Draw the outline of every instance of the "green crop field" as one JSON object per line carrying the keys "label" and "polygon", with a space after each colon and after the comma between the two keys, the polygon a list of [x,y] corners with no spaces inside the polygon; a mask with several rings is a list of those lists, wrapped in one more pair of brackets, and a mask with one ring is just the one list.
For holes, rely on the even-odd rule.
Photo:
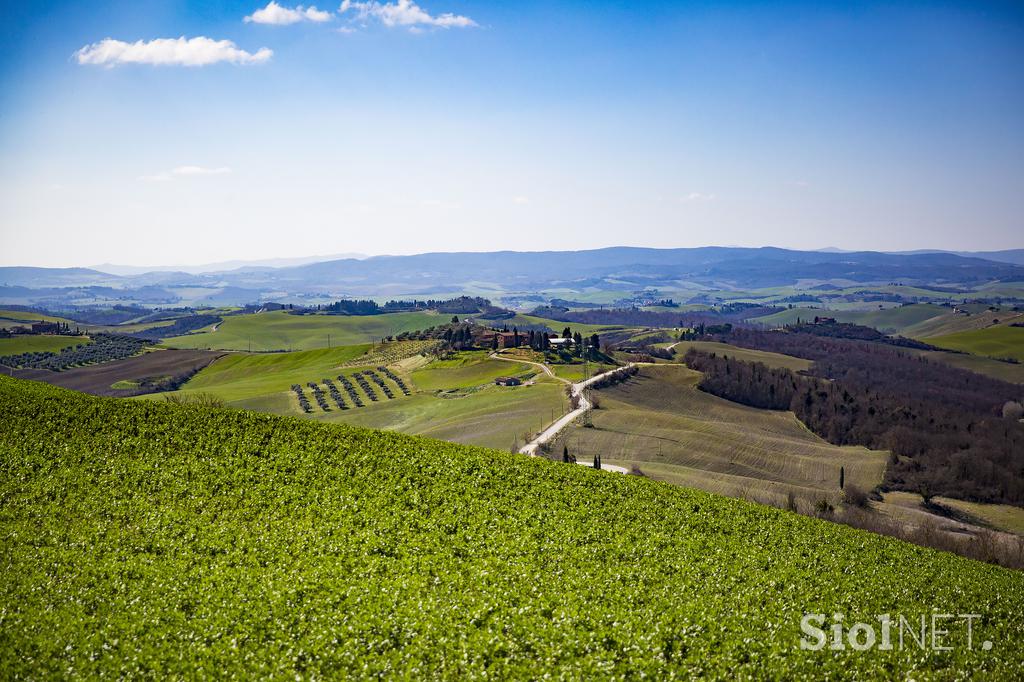
{"label": "green crop field", "polygon": [[930,338],[926,340],[933,345],[983,356],[1006,358],[1012,358],[1024,362],[1024,327],[1013,327],[1003,324],[991,327]]}
{"label": "green crop field", "polygon": [[9,338],[0,338],[0,356],[11,355],[32,352],[58,352],[64,348],[81,344],[91,343],[89,338],[80,336],[46,335],[19,335]]}
{"label": "green crop field", "polygon": [[555,449],[557,455],[565,444],[581,459],[589,459],[599,452],[604,462],[638,467],[646,474],[657,479],[734,496],[753,496],[760,500],[782,503],[790,491],[809,504],[823,498],[837,501],[840,466],[845,467],[845,480],[869,491],[882,481],[887,454],[858,447],[834,447],[806,429],[792,413],[763,410],[740,405],[699,391],[695,386],[701,374],[678,365],[645,366],[637,377],[617,386],[593,392],[601,407],[592,413],[593,429],[575,425],[566,430]]}
{"label": "green crop field", "polygon": [[798,371],[809,369],[813,363],[809,360],[772,352],[747,349],[724,343],[696,341],[684,341],[675,345],[676,356],[681,359],[690,348],[705,352],[728,356],[746,362],[759,362],[770,367],[783,368]]}
{"label": "green crop field", "polygon": [[[795,514],[644,479],[398,434],[229,410],[97,398],[0,376],[0,495],[0,547],[5,569],[0,588],[0,677],[17,678],[403,678],[496,679],[696,678],[747,679],[1017,678],[1024,662],[1024,574]],[[978,615],[969,649],[964,627],[949,627],[949,649],[802,650],[800,622],[805,613],[843,614],[845,624],[897,613],[913,622],[937,612]]]}
{"label": "green crop field", "polygon": [[291,315],[284,311],[229,316],[214,330],[166,339],[164,345],[174,348],[188,348],[238,350],[248,350],[257,351],[286,350],[302,350],[369,343],[406,331],[422,329],[448,322],[451,317],[428,312],[396,313],[366,316],[310,315]]}

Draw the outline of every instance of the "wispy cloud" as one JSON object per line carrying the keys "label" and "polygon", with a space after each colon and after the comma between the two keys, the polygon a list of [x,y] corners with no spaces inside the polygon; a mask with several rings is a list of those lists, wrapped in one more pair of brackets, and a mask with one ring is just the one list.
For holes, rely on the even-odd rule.
{"label": "wispy cloud", "polygon": [[247,23],[253,23],[273,25],[288,25],[306,21],[321,23],[329,21],[332,16],[330,12],[318,10],[314,5],[306,8],[301,5],[291,8],[282,6],[272,0],[263,8],[255,11],[243,19]]}
{"label": "wispy cloud", "polygon": [[436,28],[461,28],[474,27],[479,25],[469,17],[447,13],[432,15],[411,0],[399,0],[383,3],[376,0],[363,1],[343,0],[339,10],[340,15],[352,11],[357,19],[362,20],[376,19],[388,27],[404,27],[415,33],[425,27]]}
{"label": "wispy cloud", "polygon": [[164,38],[147,41],[140,40],[133,43],[108,38],[81,48],[74,55],[80,65],[100,65],[110,67],[123,64],[202,66],[223,62],[238,64],[257,64],[270,60],[273,51],[264,47],[253,53],[240,49],[230,40],[215,40],[201,36],[188,39],[183,36],[178,38]]}
{"label": "wispy cloud", "polygon": [[462,209],[462,204],[458,202],[454,202],[440,199],[428,199],[421,202],[422,206],[430,208],[449,209]]}
{"label": "wispy cloud", "polygon": [[177,178],[224,175],[232,172],[229,167],[205,167],[193,165],[179,166],[169,171],[163,172],[157,174],[142,176],[138,179],[149,182],[165,182]]}
{"label": "wispy cloud", "polygon": [[530,201],[528,197],[524,196],[515,196],[512,200],[514,204],[520,205],[524,205],[529,204]]}
{"label": "wispy cloud", "polygon": [[691,192],[679,198],[680,202],[686,203],[711,201],[716,198],[716,194],[708,194],[697,192]]}

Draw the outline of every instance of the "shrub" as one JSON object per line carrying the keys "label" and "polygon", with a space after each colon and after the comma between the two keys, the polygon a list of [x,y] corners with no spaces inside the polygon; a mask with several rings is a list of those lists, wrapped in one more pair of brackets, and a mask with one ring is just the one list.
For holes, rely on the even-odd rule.
{"label": "shrub", "polygon": [[851,483],[846,485],[843,494],[845,503],[852,506],[863,508],[867,507],[869,499],[866,491]]}

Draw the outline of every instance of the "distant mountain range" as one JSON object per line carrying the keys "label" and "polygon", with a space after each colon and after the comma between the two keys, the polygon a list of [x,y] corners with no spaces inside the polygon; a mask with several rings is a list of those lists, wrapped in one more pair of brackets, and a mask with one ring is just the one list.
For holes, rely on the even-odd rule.
{"label": "distant mountain range", "polygon": [[50,300],[100,301],[121,300],[160,305],[236,304],[271,299],[335,298],[345,296],[426,296],[468,292],[496,297],[512,292],[532,292],[562,289],[631,291],[641,289],[746,289],[827,282],[843,285],[896,282],[970,288],[994,281],[1024,281],[1024,249],[972,255],[930,251],[901,254],[874,252],[803,251],[774,248],[711,247],[678,249],[614,247],[582,251],[431,253],[407,256],[348,257],[308,262],[257,261],[222,270],[234,262],[197,266],[195,273],[176,269],[147,269],[144,273],[125,266],[106,266],[107,272],[94,268],[0,267],[0,301],[11,303],[37,303]]}
{"label": "distant mountain range", "polygon": [[215,273],[250,268],[274,268],[294,266],[339,259],[362,259],[368,257],[364,254],[352,253],[337,254],[291,258],[280,258],[257,260],[236,260],[189,266],[141,266],[106,264],[90,266],[89,269],[96,270],[104,273],[125,276],[140,275],[148,273],[165,272],[195,274]]}

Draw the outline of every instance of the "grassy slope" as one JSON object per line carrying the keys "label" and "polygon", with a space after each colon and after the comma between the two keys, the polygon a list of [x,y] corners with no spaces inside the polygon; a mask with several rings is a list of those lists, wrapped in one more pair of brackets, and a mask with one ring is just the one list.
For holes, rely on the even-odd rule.
{"label": "grassy slope", "polygon": [[[1007,505],[978,503],[943,497],[937,497],[932,500],[939,505],[949,508],[961,515],[965,520],[974,524],[1024,536],[1024,508]],[[882,512],[912,523],[927,511],[923,509],[921,496],[914,493],[898,491],[891,491],[883,494],[885,505],[873,505]]]}
{"label": "grassy slope", "polygon": [[798,308],[789,309],[758,318],[752,318],[755,322],[771,326],[779,326],[796,323],[797,318],[805,321],[812,320],[816,316],[834,317],[837,321],[853,323],[869,326],[888,332],[903,333],[904,330],[928,320],[944,315],[951,315],[950,309],[930,304],[915,304],[882,310],[868,311],[851,311]]}
{"label": "grassy slope", "polygon": [[729,356],[745,362],[760,362],[770,367],[786,368],[795,371],[807,370],[813,363],[809,360],[772,352],[741,348],[724,343],[695,341],[684,341],[675,346],[676,355],[680,358],[692,347],[700,351]]}
{"label": "grassy slope", "polygon": [[[550,368],[557,377],[571,381],[576,382],[584,379],[584,365],[582,362],[577,364],[549,364]],[[588,370],[591,377],[592,376],[612,369],[616,366],[609,363],[599,363],[593,362],[588,364]]]}
{"label": "grassy slope", "polygon": [[252,351],[283,350],[307,350],[327,347],[329,334],[332,347],[370,343],[401,332],[421,329],[447,322],[451,317],[424,312],[400,313],[366,316],[291,315],[283,311],[226,317],[217,330],[176,337],[165,340],[165,345],[177,348],[204,348],[238,350],[247,350],[251,339]]}
{"label": "grassy slope", "polygon": [[214,394],[228,402],[257,398],[267,394],[288,392],[292,384],[331,378],[338,374],[338,367],[361,356],[372,347],[368,344],[290,353],[254,354],[228,354],[198,374],[187,384],[183,393],[204,392]]}
{"label": "grassy slope", "polygon": [[77,323],[65,318],[57,317],[34,312],[18,310],[0,309],[0,326],[4,326],[5,323],[31,324],[31,322],[39,321],[58,322],[67,322],[73,326]]}
{"label": "grassy slope", "polygon": [[588,459],[597,451],[605,462],[639,466],[649,477],[735,496],[748,495],[782,502],[790,490],[809,502],[823,497],[838,498],[839,468],[844,466],[846,480],[868,491],[882,481],[886,454],[859,447],[839,447],[829,444],[807,430],[792,413],[761,410],[733,403],[696,390],[700,374],[675,364],[644,368],[636,379],[595,393],[602,407],[593,413],[594,428],[570,427],[565,436],[571,450]]}
{"label": "grassy slope", "polygon": [[988,328],[928,338],[929,343],[939,347],[952,349],[989,357],[1008,357],[1024,361],[1024,327],[1015,327],[1002,324]]}
{"label": "grassy slope", "polygon": [[[0,410],[10,428],[0,429],[0,546],[6,573],[0,584],[0,677],[18,677],[391,677],[508,678],[629,676],[838,678],[1015,677],[1024,663],[1024,575],[813,519],[642,479],[417,438],[248,413],[99,399],[0,377]],[[848,623],[891,612],[916,619],[933,611],[982,614],[973,637],[995,642],[993,651],[967,650],[962,628],[947,638],[954,651],[801,651],[799,622],[804,612],[843,613]]]}
{"label": "grassy slope", "polygon": [[[487,359],[487,352],[460,353],[454,360],[435,361],[410,373],[385,358],[402,356],[401,347],[416,349],[424,345],[420,342],[403,342],[372,348],[368,345],[287,353],[259,354],[232,354],[222,358],[193,378],[181,393],[209,393],[224,399],[230,406],[283,415],[289,415],[432,436],[463,443],[506,449],[525,432],[538,430],[565,408],[561,387],[543,377],[537,385],[513,389],[493,386],[494,376],[531,374],[537,370],[529,365]],[[361,366],[375,367],[379,364],[391,365],[415,393],[405,397],[389,379],[395,399],[389,399],[375,388],[379,400],[374,403],[352,379],[365,407],[341,410],[329,399],[330,411],[325,413],[313,401],[314,413],[304,415],[290,386],[295,383],[302,385],[343,374],[350,375]],[[447,391],[445,396],[433,395],[434,391]]]}
{"label": "grassy slope", "polygon": [[562,385],[540,374],[533,386],[499,387],[492,384],[496,376],[538,374],[538,370],[530,365],[489,359],[485,351],[457,353],[452,359],[434,361],[407,373],[400,365],[394,370],[405,375],[414,395],[393,400],[366,401],[366,407],[344,411],[314,412],[315,419],[430,436],[461,443],[507,449],[518,439],[521,444],[525,433],[538,431],[566,409]]}
{"label": "grassy slope", "polygon": [[499,320],[495,326],[503,327],[507,325],[510,330],[516,325],[544,325],[551,329],[557,334],[561,334],[565,327],[570,327],[573,333],[578,332],[589,336],[595,333],[601,334],[605,331],[626,329],[620,325],[599,325],[565,322],[524,314],[519,314],[508,320]]}
{"label": "grassy slope", "polygon": [[496,377],[521,375],[525,373],[536,373],[538,369],[526,364],[489,359],[487,350],[457,353],[453,358],[445,360],[436,360],[412,373],[411,377],[416,387],[424,391],[432,391],[473,387],[492,382]]}
{"label": "grassy slope", "polygon": [[0,338],[0,356],[11,355],[29,352],[58,352],[64,348],[83,343],[90,343],[89,337],[52,335],[20,335],[9,338]]}
{"label": "grassy slope", "polygon": [[539,431],[566,409],[564,393],[560,384],[547,379],[530,386],[500,387],[488,384],[478,390],[452,393],[449,398],[422,392],[388,401],[382,400],[362,408],[327,413],[315,412],[313,418],[321,421],[342,423],[432,437],[470,445],[478,445],[508,450],[517,439],[520,446],[524,443],[523,433]]}
{"label": "grassy slope", "polygon": [[922,351],[914,349],[900,349],[904,352],[925,357],[932,361],[975,372],[1008,382],[1024,384],[1024,363],[1014,364],[976,355],[950,352],[946,351]]}
{"label": "grassy slope", "polygon": [[[909,327],[905,331],[905,335],[926,340],[931,337],[940,336],[990,327],[997,319],[1005,322],[1024,320],[1024,316],[1020,313],[1007,309],[1001,309],[994,311],[983,309],[969,315],[948,313]],[[962,306],[967,309],[974,306]]]}

